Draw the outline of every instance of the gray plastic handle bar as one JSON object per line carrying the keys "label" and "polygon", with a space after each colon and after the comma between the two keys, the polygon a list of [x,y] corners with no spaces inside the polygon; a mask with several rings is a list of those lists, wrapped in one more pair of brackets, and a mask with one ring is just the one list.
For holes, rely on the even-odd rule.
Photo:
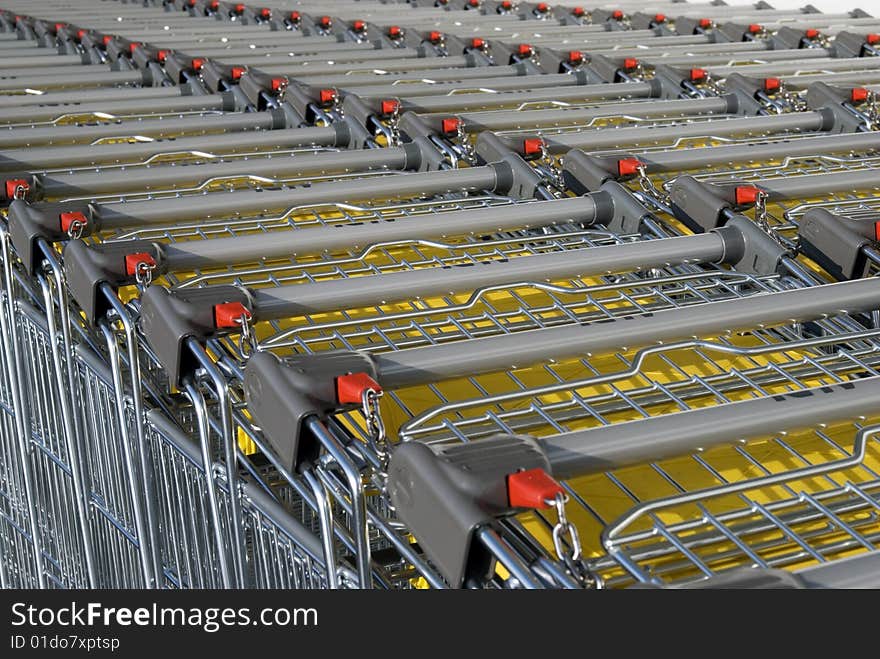
{"label": "gray plastic handle bar", "polygon": [[106,164],[137,163],[164,154],[190,152],[196,152],[216,155],[275,148],[279,149],[315,146],[336,146],[338,139],[337,128],[330,126],[248,132],[191,137],[169,140],[158,140],[146,142],[11,149],[0,152],[0,171],[20,170],[37,171],[56,168],[67,168]]}
{"label": "gray plastic handle bar", "polygon": [[246,235],[200,241],[188,241],[164,245],[164,262],[170,270],[184,271],[214,266],[221,266],[263,258],[272,259],[339,249],[362,247],[373,244],[411,239],[415,236],[424,239],[466,234],[482,234],[522,227],[537,228],[572,222],[589,225],[597,218],[597,205],[591,196],[569,198],[492,206],[483,208],[405,216],[388,222],[316,227],[301,231],[289,231]]}
{"label": "gray plastic handle bar", "polygon": [[805,131],[812,132],[830,129],[831,119],[820,112],[802,112],[783,115],[761,116],[689,123],[671,126],[622,128],[611,130],[600,129],[545,136],[549,150],[555,153],[563,152],[576,147],[592,151],[629,144],[635,145],[653,143],[665,140],[698,137],[730,137],[739,135],[766,134]]}
{"label": "gray plastic handle bar", "polygon": [[99,172],[51,173],[40,176],[39,186],[44,198],[55,198],[75,196],[90,196],[111,193],[122,193],[140,190],[159,190],[199,185],[217,178],[263,177],[273,179],[283,179],[339,173],[363,172],[374,170],[393,170],[412,169],[410,149],[402,147],[389,147],[380,149],[348,150],[341,152],[317,152],[267,158],[235,159],[219,162],[210,162],[186,167],[170,164],[152,166],[139,171],[135,177],[129,169],[110,168]]}
{"label": "gray plastic handle bar", "polygon": [[838,314],[863,312],[880,308],[880,280],[872,278],[817,286],[804,289],[765,294],[594,322],[586,325],[575,324],[408,349],[376,355],[374,359],[381,386],[392,389],[500,371],[541,363],[549,359],[565,359],[587,354],[601,354],[609,351],[727,333],[739,330],[813,320]]}
{"label": "gray plastic handle bar", "polygon": [[604,426],[594,429],[564,433],[542,439],[555,477],[569,478],[692,453],[702,448],[730,444],[741,439],[769,435],[797,428],[803,428],[877,413],[880,396],[880,377],[876,376],[782,395],[776,395]]}
{"label": "gray plastic handle bar", "polygon": [[286,190],[238,191],[234,193],[186,196],[173,198],[94,205],[101,227],[105,229],[175,223],[196,219],[203,220],[240,213],[256,213],[293,207],[319,204],[352,202],[358,200],[421,196],[467,191],[494,190],[498,183],[496,170],[492,167],[484,166],[463,169],[369,177],[342,182],[334,181],[316,183],[310,186]]}
{"label": "gray plastic handle bar", "polygon": [[302,316],[317,313],[364,307],[404,299],[411,299],[471,291],[486,287],[594,276],[600,274],[648,269],[672,264],[718,262],[725,256],[725,242],[717,232],[695,235],[527,256],[506,260],[492,260],[466,265],[421,269],[252,290],[254,319],[263,320]]}
{"label": "gray plastic handle bar", "polygon": [[[231,113],[189,117],[170,117],[95,125],[73,125],[24,128],[0,132],[0,148],[5,149],[27,145],[46,144],[60,145],[67,144],[89,144],[101,139],[137,136],[164,137],[222,132],[227,133],[274,128],[278,119],[272,112],[250,112],[246,113]],[[153,112],[147,104],[143,104],[145,111]]]}

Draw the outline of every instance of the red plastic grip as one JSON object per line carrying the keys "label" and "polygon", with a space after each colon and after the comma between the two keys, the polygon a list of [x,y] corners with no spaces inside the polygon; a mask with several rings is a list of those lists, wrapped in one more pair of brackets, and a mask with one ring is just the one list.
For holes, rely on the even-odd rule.
{"label": "red plastic grip", "polygon": [[756,203],[760,192],[759,188],[752,186],[737,186],[735,189],[735,203],[739,206],[751,205]]}
{"label": "red plastic grip", "polygon": [[712,20],[708,18],[703,18],[699,20],[698,24],[700,28],[705,29],[712,27]]}
{"label": "red plastic grip", "polygon": [[541,2],[536,6],[536,10],[540,13],[545,13],[549,11],[549,6],[547,3]]}
{"label": "red plastic grip", "polygon": [[319,100],[320,104],[325,106],[330,105],[336,101],[337,97],[337,93],[335,89],[321,89],[319,92]]}
{"label": "red plastic grip", "polygon": [[486,45],[484,40],[481,38],[473,38],[471,41],[471,48],[478,49],[483,49]]}
{"label": "red plastic grip", "polygon": [[751,34],[756,34],[760,33],[763,29],[763,27],[759,24],[750,24],[747,29],[747,31]]}
{"label": "red plastic grip", "polygon": [[577,17],[581,17],[585,15],[585,11],[583,7],[577,6],[573,8],[572,7],[571,14]]}
{"label": "red plastic grip", "polygon": [[452,135],[457,133],[461,124],[461,120],[453,117],[454,118],[444,118],[441,122],[441,130],[444,135]]}
{"label": "red plastic grip", "polygon": [[395,39],[402,36],[402,29],[398,26],[395,25],[388,28],[388,36]]}
{"label": "red plastic grip", "polygon": [[866,35],[865,42],[870,45],[875,45],[880,43],[880,34],[874,33]]}
{"label": "red plastic grip", "polygon": [[875,223],[875,240],[876,240],[880,241],[880,221],[879,221]]}
{"label": "red plastic grip", "polygon": [[624,17],[624,13],[622,10],[618,9],[619,10],[614,10],[611,15],[612,18],[616,20],[622,20]]}
{"label": "red plastic grip", "polygon": [[244,12],[245,8],[245,4],[243,3],[239,3],[235,5],[234,10],[235,12],[240,14]]}
{"label": "red plastic grip", "polygon": [[695,68],[691,69],[689,74],[691,82],[697,82],[706,79],[708,74],[705,69]]}
{"label": "red plastic grip", "polygon": [[804,36],[808,39],[813,39],[817,38],[820,34],[819,30],[814,28],[810,28],[804,32]]}
{"label": "red plastic grip", "polygon": [[146,264],[148,266],[153,267],[157,264],[154,258],[151,254],[144,252],[139,252],[126,255],[125,258],[125,265],[127,276],[136,276],[138,269],[142,264]]}
{"label": "red plastic grip", "polygon": [[20,187],[24,188],[25,193],[29,190],[30,186],[27,180],[21,179],[7,179],[5,182],[5,186],[6,198],[10,200],[15,198],[16,190]]}
{"label": "red plastic grip", "polygon": [[526,156],[534,156],[542,153],[544,148],[544,143],[542,139],[538,138],[529,138],[524,140],[523,145],[523,154]]}
{"label": "red plastic grip", "polygon": [[860,103],[864,102],[868,99],[869,95],[869,90],[861,87],[851,89],[851,101],[854,103]]}
{"label": "red plastic grip", "polygon": [[639,65],[639,60],[635,58],[625,58],[623,62],[623,70],[630,71],[636,69]]}
{"label": "red plastic grip", "polygon": [[191,65],[192,69],[196,71],[200,71],[203,67],[206,61],[202,58],[193,58],[191,61]]}
{"label": "red plastic grip", "polygon": [[323,28],[328,28],[332,26],[332,19],[326,15],[319,18],[319,25]]}
{"label": "red plastic grip", "polygon": [[398,111],[400,107],[399,101],[392,99],[390,100],[385,100],[381,101],[380,108],[381,115],[388,116],[392,115]]}
{"label": "red plastic grip", "polygon": [[564,494],[564,490],[561,485],[541,468],[537,468],[509,474],[507,478],[508,502],[512,508],[549,508],[558,494]]}
{"label": "red plastic grip", "polygon": [[239,80],[243,76],[246,71],[244,67],[237,66],[233,66],[230,71],[230,75],[233,80]]}
{"label": "red plastic grip", "polygon": [[288,82],[287,78],[280,77],[276,77],[271,79],[270,87],[273,92],[278,92],[282,90],[286,86]]}
{"label": "red plastic grip", "polygon": [[440,43],[443,39],[443,34],[438,31],[431,31],[428,36],[429,41],[434,44]]}
{"label": "red plastic grip", "polygon": [[214,323],[216,328],[233,328],[240,327],[242,318],[249,320],[252,316],[251,312],[240,302],[231,302],[214,305]]}
{"label": "red plastic grip", "polygon": [[355,20],[352,24],[353,31],[360,32],[366,29],[366,23],[362,20]]}
{"label": "red plastic grip", "polygon": [[362,372],[358,372],[336,377],[336,395],[338,404],[361,404],[364,392],[371,389],[377,393],[382,391],[381,387],[368,373]]}
{"label": "red plastic grip", "polygon": [[620,176],[632,176],[637,174],[642,166],[642,162],[635,158],[620,159],[617,164],[618,174]]}
{"label": "red plastic grip", "polygon": [[299,23],[301,20],[301,16],[300,12],[296,11],[292,11],[289,16],[289,20],[293,23]]}
{"label": "red plastic grip", "polygon": [[568,57],[568,62],[571,64],[581,64],[584,60],[584,56],[583,52],[578,50],[574,50],[569,52]]}
{"label": "red plastic grip", "polygon": [[667,18],[665,14],[659,13],[654,16],[654,22],[657,23],[662,23],[666,22]]}
{"label": "red plastic grip", "polygon": [[517,51],[518,55],[522,57],[531,57],[534,53],[533,47],[528,44],[519,44]]}
{"label": "red plastic grip", "polygon": [[765,91],[770,92],[777,91],[781,86],[781,82],[779,78],[766,78],[763,82],[763,87]]}
{"label": "red plastic grip", "polygon": [[83,212],[76,211],[70,212],[63,212],[59,215],[61,231],[68,233],[71,227],[75,223],[81,226],[87,226],[88,220]]}
{"label": "red plastic grip", "polygon": [[269,8],[262,8],[260,12],[260,16],[265,19],[269,19],[271,16],[271,9]]}

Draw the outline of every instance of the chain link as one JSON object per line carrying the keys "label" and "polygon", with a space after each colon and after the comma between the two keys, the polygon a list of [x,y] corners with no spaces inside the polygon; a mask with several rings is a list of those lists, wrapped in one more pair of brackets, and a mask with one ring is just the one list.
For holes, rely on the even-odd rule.
{"label": "chain link", "polygon": [[471,142],[464,128],[464,122],[460,121],[457,128],[455,137],[461,159],[470,165],[473,166],[477,164],[477,157],[474,145]]}
{"label": "chain link", "polygon": [[768,195],[762,191],[757,192],[755,204],[755,220],[760,228],[769,234],[771,231],[768,219],[767,207],[766,204]]}
{"label": "chain link", "polygon": [[67,231],[68,235],[71,240],[77,240],[82,237],[85,227],[85,223],[78,220],[72,220],[69,225]]}
{"label": "chain link", "polygon": [[381,414],[379,406],[379,400],[384,393],[368,387],[362,393],[362,409],[370,438],[370,444],[379,460],[382,473],[386,472],[390,453],[385,426]]}
{"label": "chain link", "polygon": [[135,273],[135,281],[142,286],[147,287],[152,283],[153,273],[157,266],[153,263],[146,261],[140,261],[136,264]]}
{"label": "chain link", "polygon": [[639,187],[645,194],[659,201],[664,205],[669,206],[670,202],[668,193],[656,187],[651,179],[648,177],[645,165],[641,163],[637,169]]}
{"label": "chain link", "polygon": [[257,339],[253,332],[253,329],[250,322],[250,314],[242,314],[236,321],[241,327],[238,344],[241,354],[245,357],[259,350]]}

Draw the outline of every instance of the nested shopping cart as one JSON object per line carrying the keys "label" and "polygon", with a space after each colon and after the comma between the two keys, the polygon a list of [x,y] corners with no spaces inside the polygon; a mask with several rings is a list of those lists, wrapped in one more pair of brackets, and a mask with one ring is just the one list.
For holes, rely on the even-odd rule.
{"label": "nested shopping cart", "polygon": [[[583,587],[712,583],[746,565],[789,585],[850,585],[870,568],[876,537],[874,414],[878,292],[871,218],[876,189],[871,18],[678,5],[583,11],[474,2],[423,8],[367,3],[258,7],[203,0],[139,7],[119,3],[119,25],[57,0],[36,11],[12,2],[1,24],[27,41],[65,45],[58,64],[75,71],[72,53],[97,57],[102,70],[79,78],[46,75],[39,92],[4,96],[7,223],[3,229],[3,371],[4,585],[212,587]],[[19,63],[38,72],[50,55]],[[785,582],[776,567],[799,571]],[[567,118],[554,105],[573,102]]]}

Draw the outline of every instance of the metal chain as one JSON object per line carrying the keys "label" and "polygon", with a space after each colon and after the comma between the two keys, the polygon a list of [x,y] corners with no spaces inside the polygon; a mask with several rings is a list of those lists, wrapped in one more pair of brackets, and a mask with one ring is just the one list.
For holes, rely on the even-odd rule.
{"label": "metal chain", "polygon": [[379,400],[384,393],[368,387],[362,393],[362,409],[367,425],[367,430],[370,436],[369,441],[379,460],[382,471],[386,470],[389,457],[389,449],[385,427],[379,407]]}
{"label": "metal chain", "polygon": [[157,267],[155,263],[151,263],[147,261],[141,261],[137,263],[135,271],[135,278],[137,283],[144,287],[148,287],[152,283],[153,272]]}
{"label": "metal chain", "polygon": [[241,354],[245,357],[259,350],[257,339],[253,332],[250,322],[250,314],[243,314],[235,321],[241,326],[241,330],[238,343]]}
{"label": "metal chain", "polygon": [[77,240],[82,237],[85,227],[85,223],[78,220],[72,220],[68,228],[67,233],[71,240]]}
{"label": "metal chain", "polygon": [[464,122],[460,121],[457,128],[456,135],[456,145],[457,143],[461,159],[473,166],[477,164],[477,157],[474,145],[470,141],[464,129]]}
{"label": "metal chain", "polygon": [[604,589],[604,582],[600,576],[592,572],[582,559],[582,547],[577,529],[567,518],[565,511],[565,506],[568,501],[568,497],[564,492],[559,492],[554,499],[546,501],[556,509],[557,521],[552,531],[552,537],[557,558],[564,563],[569,573],[585,587],[596,589]]}
{"label": "metal chain", "polygon": [[399,102],[395,104],[394,110],[388,118],[388,126],[390,134],[389,138],[390,146],[397,146],[401,144],[399,127],[400,111],[401,106]]}
{"label": "metal chain", "polygon": [[669,196],[667,192],[656,187],[651,179],[648,177],[645,165],[641,163],[637,169],[639,186],[645,194],[659,201],[666,206],[670,205]]}
{"label": "metal chain", "polygon": [[760,228],[769,234],[771,233],[766,204],[768,195],[764,191],[759,191],[756,196],[755,205],[755,220]]}

